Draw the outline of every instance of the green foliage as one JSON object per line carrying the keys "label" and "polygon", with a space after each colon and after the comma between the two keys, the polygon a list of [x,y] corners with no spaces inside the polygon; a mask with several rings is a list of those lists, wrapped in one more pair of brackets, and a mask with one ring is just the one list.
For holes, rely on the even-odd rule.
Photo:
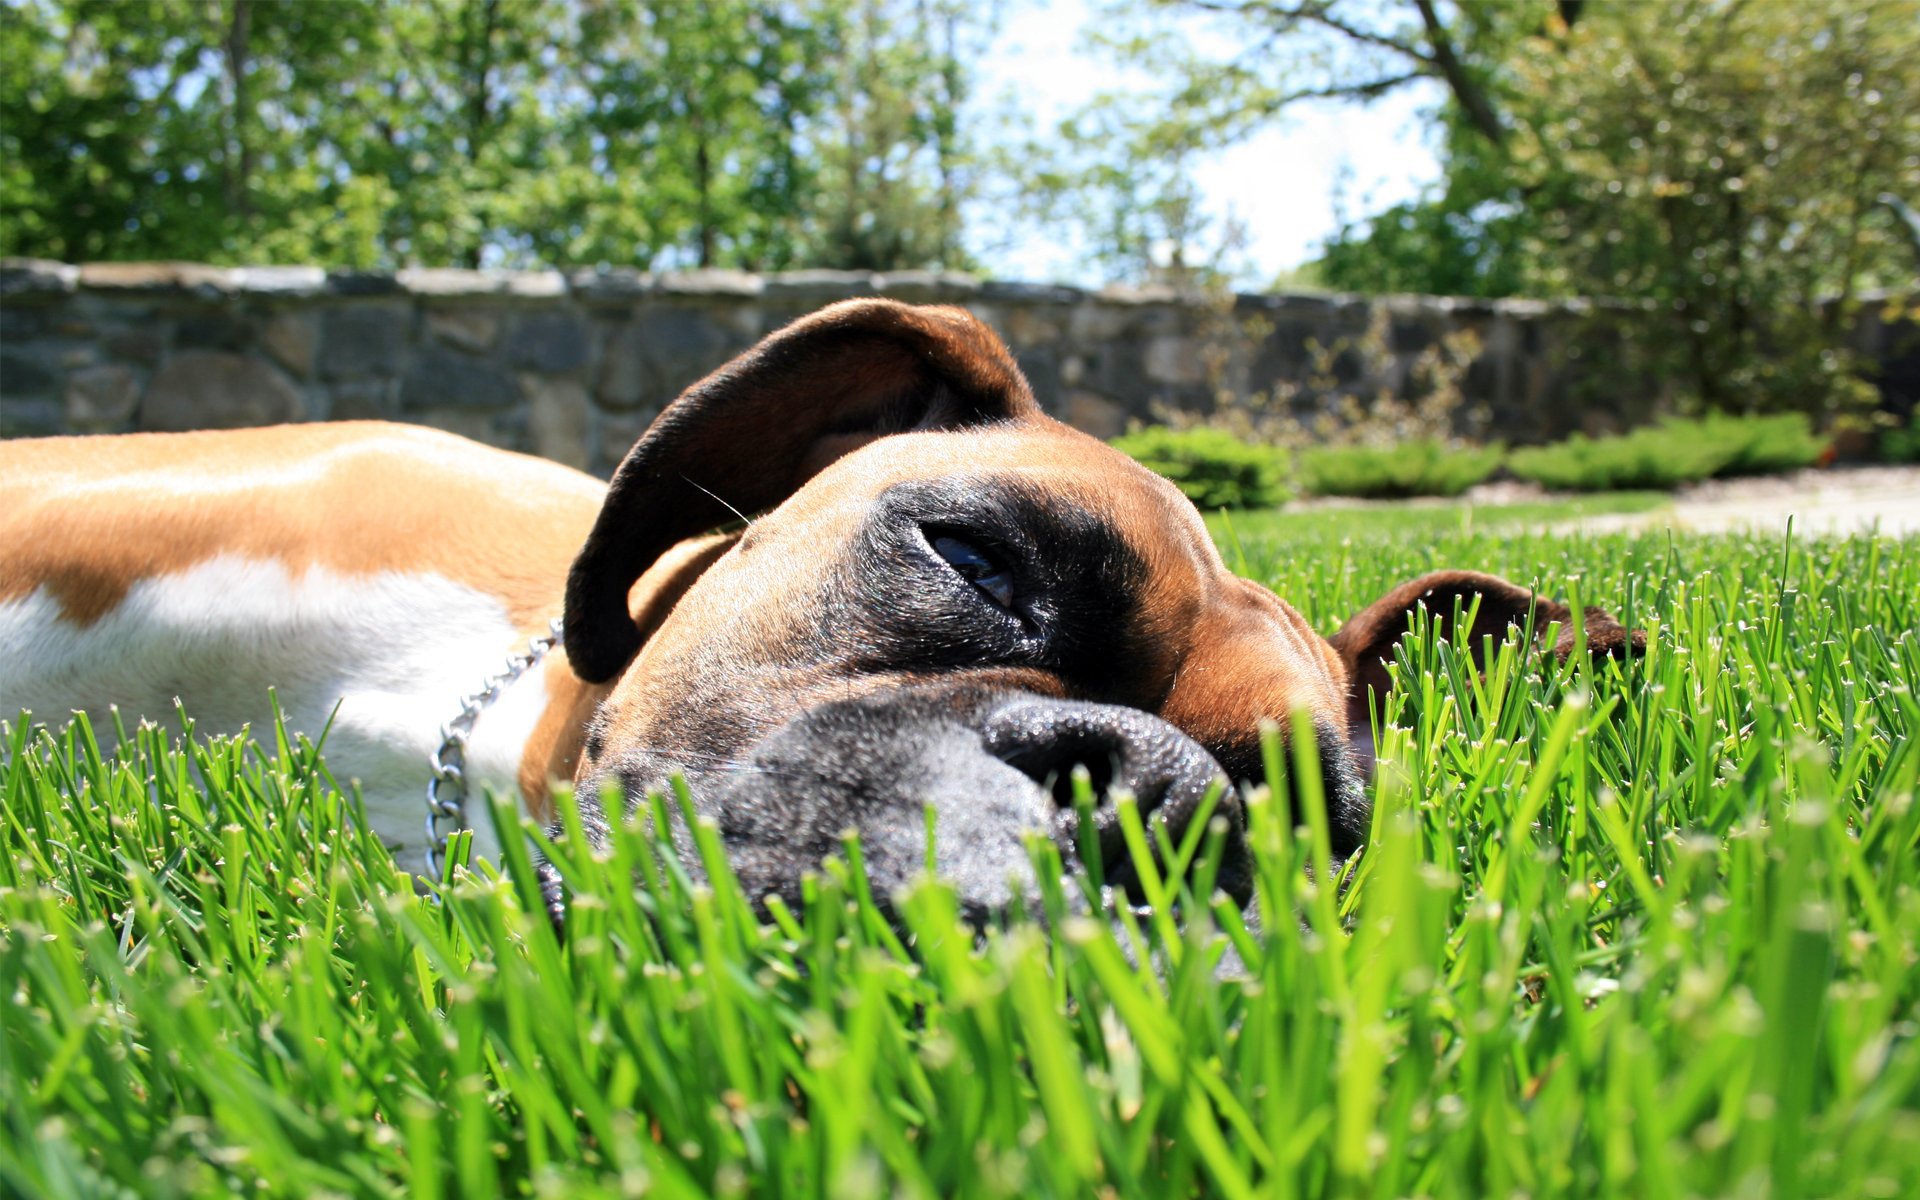
{"label": "green foliage", "polygon": [[1884,197],[1912,196],[1920,173],[1920,0],[1810,0],[1800,3],[1676,0],[1608,4],[1531,0],[1494,4],[1320,0],[1309,3],[1117,0],[1106,7],[1095,38],[1148,85],[1099,100],[1074,123],[1106,135],[1088,140],[1098,167],[1070,171],[1096,244],[1113,244],[1107,230],[1143,230],[1180,248],[1198,238],[1180,194],[1180,167],[1197,155],[1247,135],[1299,103],[1365,100],[1422,79],[1441,83],[1445,179],[1426,196],[1346,224],[1315,268],[1332,287],[1358,291],[1594,298],[1596,331],[1624,330],[1623,352],[1605,360],[1621,379],[1653,378],[1678,400],[1710,409],[1804,411],[1824,419],[1871,403],[1847,339],[1865,289],[1912,287],[1911,232]]}
{"label": "green foliage", "polygon": [[1802,414],[1739,417],[1717,414],[1694,420],[1671,419],[1624,435],[1592,438],[1577,433],[1559,444],[1515,450],[1508,457],[1507,466],[1515,475],[1550,488],[1565,490],[1668,489],[1713,477],[1777,473],[1815,465],[1829,447],[1826,439],[1813,435],[1810,421]]}
{"label": "green foliage", "polygon": [[1811,420],[1803,413],[1786,413],[1769,416],[1733,416],[1713,413],[1698,421],[1671,424],[1677,436],[1696,436],[1733,448],[1728,462],[1716,473],[1721,476],[1773,474],[1814,466],[1830,448],[1830,441],[1814,433]]}
{"label": "green foliage", "polygon": [[1783,547],[1773,538],[1566,537],[1417,527],[1370,534],[1298,528],[1229,538],[1224,553],[1326,631],[1398,582],[1440,564],[1469,564],[1611,609],[1651,635],[1642,662],[1556,665],[1510,643],[1489,655],[1424,630],[1402,641],[1379,744],[1384,773],[1368,850],[1333,887],[1314,861],[1325,825],[1310,774],[1293,813],[1284,788],[1254,798],[1248,820],[1263,921],[1187,895],[1182,919],[1100,911],[1097,891],[1042,869],[1038,912],[978,935],[958,922],[952,889],[933,881],[875,899],[852,856],[821,871],[801,912],[757,912],[719,862],[713,829],[698,831],[704,883],[658,830],[659,807],[618,833],[604,862],[562,846],[554,856],[576,899],[567,943],[555,943],[520,861],[512,880],[465,876],[437,903],[415,893],[304,744],[267,749],[145,731],[105,754],[86,729],[9,735],[0,758],[0,1190],[12,1195],[496,1196],[733,1195],[1621,1195],[1657,1182],[1679,1195],[1910,1195],[1918,1193],[1920,948],[1920,544],[1868,538]]}
{"label": "green foliage", "polygon": [[1336,286],[1623,298],[1645,307],[1631,324],[1631,347],[1649,371],[1710,408],[1799,410],[1825,416],[1870,403],[1870,390],[1858,380],[1846,338],[1863,289],[1910,286],[1914,269],[1906,232],[1878,197],[1911,194],[1920,157],[1920,6],[1908,0],[1863,3],[1754,4],[1683,2],[1581,6],[1576,23],[1544,18],[1493,60],[1490,86],[1508,120],[1508,136],[1489,141],[1451,119],[1446,183],[1433,196],[1349,229],[1329,252],[1323,270]]}
{"label": "green foliage", "polygon": [[564,0],[237,0],[193,5],[99,0],[9,0],[0,31],[0,252],[70,259],[182,258],[218,262],[312,262],[338,266],[590,264],[747,267],[964,265],[957,215],[971,154],[956,122],[970,79],[962,59],[989,20],[953,0],[908,4],[901,0],[646,0],[642,3],[580,4]]}
{"label": "green foliage", "polygon": [[1270,447],[1248,442],[1224,430],[1202,427],[1176,429],[1162,425],[1149,425],[1112,440],[1112,446],[1170,480],[1201,509],[1270,507],[1287,499],[1283,454]]}
{"label": "green foliage", "polygon": [[1879,440],[1880,455],[1885,461],[1897,463],[1920,463],[1920,408],[1909,415],[1908,424],[1903,428],[1895,427],[1882,433]]}
{"label": "green foliage", "polygon": [[1733,459],[1737,446],[1687,435],[1689,431],[1680,423],[1668,422],[1622,435],[1593,438],[1577,433],[1563,441],[1546,446],[1516,449],[1509,454],[1506,467],[1516,476],[1555,490],[1590,491],[1625,489],[1669,489],[1707,479],[1725,468]]}
{"label": "green foliage", "polygon": [[1391,446],[1358,445],[1309,447],[1300,452],[1297,467],[1302,488],[1312,495],[1334,495],[1372,498],[1400,498],[1418,496],[1455,496],[1485,479],[1502,463],[1504,446],[1456,448],[1436,439],[1418,439]]}

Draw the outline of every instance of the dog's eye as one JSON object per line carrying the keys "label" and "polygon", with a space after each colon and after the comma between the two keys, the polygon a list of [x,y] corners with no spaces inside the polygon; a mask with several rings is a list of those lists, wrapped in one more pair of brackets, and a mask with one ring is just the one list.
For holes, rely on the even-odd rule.
{"label": "dog's eye", "polygon": [[953,536],[934,536],[930,543],[933,549],[963,577],[983,592],[1002,608],[1011,608],[1013,600],[1013,580],[1010,572],[974,545]]}

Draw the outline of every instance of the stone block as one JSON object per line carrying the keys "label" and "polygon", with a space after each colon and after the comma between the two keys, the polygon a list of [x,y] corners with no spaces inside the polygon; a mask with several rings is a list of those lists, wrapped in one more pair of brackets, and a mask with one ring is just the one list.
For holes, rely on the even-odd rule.
{"label": "stone block", "polygon": [[65,424],[73,432],[108,432],[120,429],[132,418],[139,400],[138,382],[130,368],[121,365],[109,364],[84,368],[69,376],[65,393]]}
{"label": "stone block", "polygon": [[1023,376],[1027,379],[1036,401],[1044,412],[1055,415],[1059,410],[1062,399],[1058,354],[1052,344],[1020,347],[1015,353],[1015,360]]}
{"label": "stone block", "polygon": [[1081,303],[1087,296],[1083,290],[1069,286],[1023,282],[990,280],[983,283],[980,293],[982,299],[990,302],[1020,304],[1069,305]]}
{"label": "stone block", "polygon": [[876,292],[876,277],[870,272],[815,269],[789,271],[767,276],[764,281],[764,292],[770,300],[803,300],[819,305],[846,298],[871,295]]}
{"label": "stone block", "polygon": [[759,297],[765,292],[762,277],[743,271],[720,269],[699,269],[690,271],[666,273],[656,277],[655,286],[657,291],[671,295],[724,297]]}
{"label": "stone block", "polygon": [[80,276],[79,268],[67,264],[40,259],[15,257],[0,259],[0,296],[11,297],[33,295],[64,295],[74,291]]}
{"label": "stone block", "polygon": [[263,359],[220,351],[190,350],[176,354],[156,373],[139,408],[140,425],[143,429],[170,431],[248,427],[303,419],[306,415],[299,392],[287,378]]}
{"label": "stone block", "polygon": [[606,409],[631,410],[646,402],[657,383],[644,355],[641,335],[634,324],[628,323],[606,329],[594,392],[595,400]]}
{"label": "stone block", "polygon": [[29,437],[56,435],[64,432],[64,406],[61,399],[54,397],[21,398],[0,391],[0,438]]}
{"label": "stone block", "polygon": [[472,352],[483,353],[492,349],[498,337],[501,316],[499,310],[475,307],[452,308],[448,309],[435,307],[426,311],[426,323],[429,334],[442,342]]}
{"label": "stone block", "polygon": [[415,295],[428,297],[497,295],[505,292],[505,281],[500,273],[458,268],[411,268],[398,271],[394,277],[400,288]]}
{"label": "stone block", "polygon": [[1068,312],[1064,336],[1078,345],[1125,336],[1133,327],[1138,314],[1136,310],[1100,303],[1089,303],[1076,306]]}
{"label": "stone block", "polygon": [[548,299],[564,296],[567,292],[566,277],[560,271],[548,270],[544,271],[521,271],[505,273],[504,294],[510,297],[533,299]]}
{"label": "stone block", "polygon": [[1114,284],[1101,288],[1095,295],[1096,302],[1103,304],[1132,307],[1155,305],[1172,305],[1195,302],[1198,298],[1192,294],[1184,294],[1179,290],[1167,284],[1151,284],[1140,286]]}
{"label": "stone block", "polygon": [[551,374],[571,372],[586,366],[590,357],[591,341],[588,323],[580,314],[564,311],[537,311],[523,314],[514,321],[505,338],[503,353],[508,363],[517,368]]}
{"label": "stone block", "polygon": [[400,405],[408,411],[469,409],[480,410],[500,409],[518,404],[522,398],[521,387],[514,375],[495,364],[440,347],[428,346],[419,352],[404,377],[400,391]]}
{"label": "stone block", "polygon": [[995,328],[1010,345],[1018,347],[1057,343],[1063,338],[1069,312],[1055,307],[1040,307],[1014,305],[1005,307]]}
{"label": "stone block", "polygon": [[250,322],[239,314],[222,308],[188,313],[180,318],[175,330],[174,341],[178,348],[241,351],[248,348],[254,337]]}
{"label": "stone block", "polygon": [[513,414],[461,409],[435,409],[408,414],[409,421],[450,432],[486,444],[509,450],[527,450],[524,422]]}
{"label": "stone block", "polygon": [[906,270],[889,272],[874,277],[874,290],[892,297],[914,303],[959,303],[979,293],[983,283],[978,277],[965,273],[945,271]]}
{"label": "stone block", "polygon": [[319,319],[316,313],[306,310],[280,312],[268,320],[259,335],[260,344],[275,361],[299,378],[310,378],[313,372],[319,340]]}
{"label": "stone block", "polygon": [[327,275],[327,290],[334,295],[355,297],[366,296],[391,296],[403,294],[405,290],[393,273],[347,269],[330,271]]}
{"label": "stone block", "polygon": [[649,308],[633,321],[607,334],[595,395],[603,406],[618,410],[647,406],[661,407],[686,386],[727,361],[746,344],[719,314],[700,308],[678,306]]}
{"label": "stone block", "polygon": [[323,268],[304,266],[248,266],[235,269],[231,272],[236,290],[254,294],[293,297],[302,297],[318,295],[327,289],[327,274]]}
{"label": "stone block", "polygon": [[1161,335],[1151,339],[1146,345],[1145,364],[1148,377],[1156,382],[1179,385],[1195,385],[1205,382],[1206,370],[1199,340],[1189,337]]}
{"label": "stone block", "polygon": [[232,270],[193,263],[165,262],[125,263],[87,263],[79,267],[78,286],[86,290],[158,293],[190,293],[212,298],[233,291],[236,281]]}
{"label": "stone block", "polygon": [[657,410],[648,408],[634,411],[611,413],[597,410],[593,414],[592,457],[588,469],[602,478],[607,478],[651,425],[657,414]]}
{"label": "stone block", "polygon": [[1073,427],[1103,440],[1118,436],[1126,431],[1128,415],[1122,407],[1105,397],[1093,392],[1082,390],[1072,390],[1067,393],[1060,418]]}
{"label": "stone block", "polygon": [[399,391],[401,386],[397,380],[350,380],[334,385],[317,407],[323,410],[324,420],[391,420],[400,417]]}
{"label": "stone block", "polygon": [[1093,345],[1085,356],[1086,367],[1083,376],[1084,387],[1119,403],[1130,413],[1145,414],[1159,391],[1145,370],[1144,347],[1138,342],[1117,340]]}
{"label": "stone block", "polygon": [[157,366],[163,356],[168,339],[164,326],[149,322],[109,332],[102,339],[102,347],[109,357],[148,367]]}
{"label": "stone block", "polygon": [[589,466],[590,406],[585,388],[578,380],[553,378],[534,374],[523,374],[520,379],[522,389],[529,397],[528,426],[533,452],[551,460],[583,470]]}
{"label": "stone block", "polygon": [[653,289],[654,280],[651,274],[632,268],[596,268],[575,271],[566,278],[569,293],[584,303],[615,303],[630,302],[646,295]]}
{"label": "stone block", "polygon": [[322,322],[318,367],[321,377],[332,380],[367,378],[398,374],[405,363],[411,310],[391,305],[355,305],[333,309],[325,313]]}
{"label": "stone block", "polygon": [[52,315],[63,311],[65,306],[33,303],[0,303],[0,346],[17,345],[24,339],[41,336],[52,326]]}
{"label": "stone block", "polygon": [[0,355],[0,397],[17,398],[55,393],[58,389],[60,381],[55,371],[36,359],[18,354]]}

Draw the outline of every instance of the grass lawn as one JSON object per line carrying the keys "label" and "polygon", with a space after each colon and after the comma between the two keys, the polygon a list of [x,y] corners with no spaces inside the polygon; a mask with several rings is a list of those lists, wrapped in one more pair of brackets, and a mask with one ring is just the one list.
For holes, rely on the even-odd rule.
{"label": "grass lawn", "polygon": [[[1183,929],[1164,915],[1090,920],[1072,879],[1039,898],[1051,928],[1019,919],[977,941],[938,882],[896,897],[899,926],[883,920],[854,863],[823,872],[807,908],[762,923],[728,882],[696,887],[645,830],[626,832],[609,863],[559,856],[577,898],[569,944],[556,945],[524,878],[468,880],[436,907],[362,834],[311,746],[139,739],[120,758],[103,760],[85,730],[11,734],[0,796],[0,1195],[259,1195],[1382,1196],[1920,1196],[1920,704],[1920,542],[1550,535],[1551,513],[1514,522],[1442,507],[1349,518],[1235,517],[1227,558],[1288,597],[1324,632],[1397,582],[1435,566],[1477,566],[1606,607],[1649,632],[1649,655],[1634,667],[1553,664],[1509,647],[1478,680],[1453,645],[1408,639],[1369,847],[1342,888],[1312,882],[1325,820],[1261,798],[1250,807],[1264,928],[1251,933],[1231,907],[1187,899]],[[1220,979],[1215,962],[1230,944],[1245,971]]]}

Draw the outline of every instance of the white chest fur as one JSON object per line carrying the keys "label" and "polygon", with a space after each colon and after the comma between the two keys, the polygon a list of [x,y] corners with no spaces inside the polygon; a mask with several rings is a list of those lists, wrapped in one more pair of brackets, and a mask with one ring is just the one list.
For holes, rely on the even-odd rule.
{"label": "white chest fur", "polygon": [[[457,714],[461,698],[500,668],[522,641],[498,599],[437,575],[394,572],[350,576],[318,567],[292,572],[276,561],[219,556],[179,572],[140,581],[110,613],[85,627],[67,622],[46,589],[0,604],[0,713],[10,718],[23,708],[52,724],[76,710],[88,712],[105,743],[113,736],[107,708],[117,704],[123,715],[173,722],[175,697],[203,732],[231,733],[249,725],[262,736],[272,727],[271,688],[292,730],[316,737],[332,716],[325,757],[336,778],[359,780],[374,828],[410,870],[421,864],[427,755],[439,745],[441,724]],[[481,715],[467,753],[476,796],[487,785],[512,795],[522,750],[546,700],[539,671],[525,675]],[[475,799],[476,849],[492,859],[498,847]]]}

